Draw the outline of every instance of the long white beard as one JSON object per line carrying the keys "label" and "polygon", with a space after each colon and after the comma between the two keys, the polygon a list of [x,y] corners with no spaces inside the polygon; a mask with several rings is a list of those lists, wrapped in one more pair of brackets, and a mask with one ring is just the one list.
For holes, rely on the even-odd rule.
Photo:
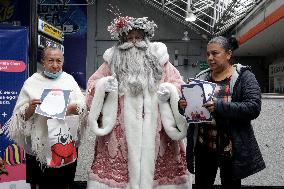
{"label": "long white beard", "polygon": [[47,94],[47,95],[43,100],[42,104],[41,105],[41,110],[49,115],[55,115],[61,113],[62,113],[65,107],[65,102],[64,95],[62,91],[60,92],[54,92],[52,91]]}
{"label": "long white beard", "polygon": [[114,52],[112,60],[110,63],[111,67],[111,71],[116,74],[119,85],[119,93],[123,94],[128,90],[132,95],[136,96],[142,93],[145,88],[148,87],[149,92],[155,92],[162,77],[163,68],[162,67],[155,56],[149,51],[148,47],[149,41],[142,41],[134,44],[127,42],[117,46]]}

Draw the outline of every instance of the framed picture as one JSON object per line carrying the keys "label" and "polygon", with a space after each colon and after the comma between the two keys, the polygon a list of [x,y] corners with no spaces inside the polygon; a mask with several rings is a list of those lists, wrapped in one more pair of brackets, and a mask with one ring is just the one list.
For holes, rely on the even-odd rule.
{"label": "framed picture", "polygon": [[184,115],[186,116],[187,122],[191,123],[212,122],[213,120],[212,116],[208,110],[204,107],[202,107],[204,103],[213,100],[214,93],[216,86],[216,84],[209,82],[201,80],[192,79],[189,83],[181,86],[182,96],[187,102],[187,107],[186,107]]}

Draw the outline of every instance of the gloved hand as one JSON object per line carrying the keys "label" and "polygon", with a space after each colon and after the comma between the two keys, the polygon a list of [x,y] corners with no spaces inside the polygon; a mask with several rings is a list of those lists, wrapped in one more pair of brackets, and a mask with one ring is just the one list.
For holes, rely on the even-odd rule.
{"label": "gloved hand", "polygon": [[105,92],[114,92],[118,90],[118,84],[117,80],[114,76],[110,76],[107,80],[106,84],[105,85]]}
{"label": "gloved hand", "polygon": [[158,97],[160,101],[165,102],[169,100],[170,96],[170,92],[165,86],[161,86],[163,87],[160,87],[158,91],[157,90]]}

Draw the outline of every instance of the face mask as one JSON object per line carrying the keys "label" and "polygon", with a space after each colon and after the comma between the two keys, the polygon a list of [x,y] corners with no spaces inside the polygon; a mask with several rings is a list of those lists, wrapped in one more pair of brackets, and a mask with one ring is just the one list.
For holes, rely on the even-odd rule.
{"label": "face mask", "polygon": [[46,71],[43,72],[45,76],[46,76],[51,79],[55,79],[59,77],[62,73],[62,70],[61,70],[58,72],[54,73]]}

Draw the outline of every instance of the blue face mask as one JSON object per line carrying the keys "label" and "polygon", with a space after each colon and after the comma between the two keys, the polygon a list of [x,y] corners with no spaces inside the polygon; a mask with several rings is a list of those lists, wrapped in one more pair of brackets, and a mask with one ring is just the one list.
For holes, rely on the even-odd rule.
{"label": "blue face mask", "polygon": [[58,72],[54,73],[46,71],[43,72],[45,76],[46,76],[51,79],[55,79],[59,77],[62,73],[62,70],[61,70]]}

